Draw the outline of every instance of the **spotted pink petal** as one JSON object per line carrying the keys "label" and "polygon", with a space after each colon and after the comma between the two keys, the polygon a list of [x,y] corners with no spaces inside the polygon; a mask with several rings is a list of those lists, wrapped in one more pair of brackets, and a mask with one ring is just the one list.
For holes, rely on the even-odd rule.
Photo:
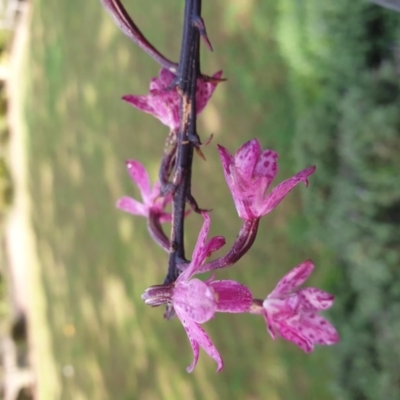
{"label": "spotted pink petal", "polygon": [[176,77],[176,75],[164,68],[163,68],[159,71],[159,75],[158,78],[155,78],[151,79],[150,86],[150,90],[163,90],[168,89],[172,86],[173,81]]}
{"label": "spotted pink petal", "polygon": [[311,352],[314,348],[314,343],[305,336],[299,332],[299,330],[287,324],[283,323],[278,323],[280,324],[276,324],[276,327],[280,336],[286,340],[290,341],[297,345],[301,348],[307,353]]}
{"label": "spotted pink petal", "polygon": [[172,298],[173,304],[176,311],[179,315],[183,315],[198,323],[204,323],[213,317],[217,307],[214,292],[207,284],[197,279],[193,279],[189,281],[183,281],[177,280],[175,286]]}
{"label": "spotted pink petal", "polygon": [[138,187],[140,191],[143,200],[144,200],[145,204],[151,194],[151,185],[150,181],[149,176],[144,166],[139,162],[135,160],[128,160],[126,163],[127,170],[132,180]]}
{"label": "spotted pink petal", "polygon": [[120,209],[131,214],[141,216],[147,217],[148,215],[148,208],[143,204],[129,197],[126,197],[126,196],[119,199],[116,204],[116,208]]}
{"label": "spotted pink petal", "polygon": [[240,172],[241,177],[247,180],[251,180],[252,178],[255,167],[262,152],[260,144],[257,139],[253,139],[243,144],[237,151],[235,155],[235,166]]}
{"label": "spotted pink petal", "polygon": [[216,298],[216,304],[218,313],[219,312],[240,313],[247,312],[252,304],[253,298],[252,294],[249,289],[245,286],[235,281],[229,280],[221,280],[217,281],[212,281],[209,286],[214,290]]}
{"label": "spotted pink petal", "polygon": [[[208,81],[202,81],[200,78],[197,83],[196,102],[196,110],[197,114],[201,113],[207,104],[218,84],[219,83]],[[211,78],[217,79],[221,79],[223,72],[218,70]]]}
{"label": "spotted pink petal", "polygon": [[152,104],[154,109],[154,116],[160,120],[163,124],[167,126],[172,130],[176,130],[179,128],[180,122],[179,112],[180,108],[180,99],[175,89],[167,89],[169,90],[151,92],[149,96],[151,97]]}
{"label": "spotted pink petal", "polygon": [[315,167],[308,168],[300,172],[293,177],[283,182],[266,195],[267,190],[276,176],[278,169],[277,161],[278,157],[276,153],[270,150],[262,151],[259,141],[256,138],[245,143],[239,148],[234,157],[223,146],[218,146],[218,150],[223,168],[225,178],[231,192],[239,217],[246,220],[257,219],[273,210],[293,188],[301,182],[308,184],[307,177],[315,171]]}
{"label": "spotted pink petal", "polygon": [[322,290],[317,288],[311,287],[306,287],[308,288],[301,289],[296,293],[300,298],[301,306],[302,310],[315,312],[328,309],[333,305],[334,299],[333,295]]}
{"label": "spotted pink petal", "polygon": [[315,172],[315,166],[312,166],[301,171],[291,178],[284,181],[274,188],[270,194],[268,194],[258,212],[260,216],[268,213],[278,206],[279,204],[293,188],[299,184],[299,183],[304,182],[307,187],[308,183],[307,178]]}
{"label": "spotted pink petal", "polygon": [[187,333],[190,342],[192,347],[193,353],[194,358],[192,363],[187,367],[187,372],[192,372],[198,361],[199,355],[199,346],[201,346],[209,356],[215,360],[217,364],[217,372],[221,371],[223,367],[223,362],[221,357],[219,353],[207,334],[202,328],[202,327],[195,322],[188,319],[183,315],[179,315],[177,311],[177,314],[183,325]]}
{"label": "spotted pink petal", "polygon": [[304,313],[300,321],[298,321],[299,326],[299,330],[303,336],[312,342],[317,344],[324,345],[333,345],[339,341],[339,336],[336,330],[331,323],[319,314],[311,313]]}
{"label": "spotted pink petal", "polygon": [[275,178],[278,172],[278,154],[271,150],[265,150],[261,155],[255,167],[254,176],[258,177],[262,177],[266,179],[266,183],[265,185],[267,189],[270,185]]}
{"label": "spotted pink petal", "polygon": [[314,265],[311,260],[307,260],[302,263],[294,268],[281,279],[273,290],[267,298],[276,298],[287,295],[296,288],[303,284],[314,270]]}
{"label": "spotted pink petal", "polygon": [[336,329],[323,317],[316,312],[324,310],[332,306],[334,299],[333,295],[316,288],[311,287],[299,289],[299,286],[305,282],[314,269],[313,264],[309,259],[293,269],[281,279],[271,294],[263,302],[263,313],[267,326],[269,332],[274,339],[275,335],[274,328],[285,339],[293,342],[307,352],[312,351],[315,344],[330,345],[336,343],[339,339]]}

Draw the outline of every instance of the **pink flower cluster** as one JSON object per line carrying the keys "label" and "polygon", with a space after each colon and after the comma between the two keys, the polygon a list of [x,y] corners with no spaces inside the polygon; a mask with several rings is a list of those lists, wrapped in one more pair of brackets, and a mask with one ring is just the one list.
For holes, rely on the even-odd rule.
{"label": "pink flower cluster", "polygon": [[149,287],[142,296],[146,304],[153,306],[164,304],[171,304],[186,331],[192,347],[194,358],[192,364],[186,368],[188,372],[192,372],[198,360],[200,346],[217,364],[217,372],[223,368],[223,362],[221,356],[205,331],[200,325],[214,317],[216,312],[261,314],[266,322],[268,331],[274,340],[277,333],[283,338],[296,344],[306,352],[312,351],[315,344],[324,345],[332,345],[338,341],[339,337],[334,327],[318,313],[330,307],[333,303],[334,299],[333,295],[316,288],[299,288],[312,273],[314,266],[309,259],[293,269],[280,280],[273,291],[262,301],[254,298],[249,288],[235,281],[229,280],[216,280],[212,277],[205,282],[193,277],[203,272],[205,259],[213,252],[221,248],[225,242],[222,237],[213,237],[207,243],[206,238],[210,228],[210,220],[208,214],[203,212],[204,222],[193,253],[191,262],[174,283],[167,288],[161,285]]}
{"label": "pink flower cluster", "polygon": [[[141,297],[145,303],[152,306],[166,305],[172,309],[181,322],[188,336],[193,352],[193,361],[187,369],[191,373],[198,360],[200,346],[216,362],[218,372],[223,368],[223,361],[218,351],[201,325],[214,317],[217,312],[259,314],[263,316],[269,333],[274,340],[277,335],[294,343],[306,352],[312,351],[315,345],[332,345],[340,339],[336,330],[320,313],[333,305],[334,296],[317,288],[300,288],[314,270],[312,261],[305,261],[293,269],[280,280],[273,291],[262,300],[254,298],[249,288],[233,280],[214,280],[214,276],[204,281],[195,277],[199,274],[230,265],[247,252],[251,246],[258,220],[276,208],[289,192],[300,183],[308,184],[308,178],[315,172],[315,167],[308,167],[269,190],[278,172],[278,154],[271,150],[262,150],[259,140],[253,139],[243,144],[233,156],[224,146],[218,146],[223,172],[243,227],[228,254],[235,255],[212,262],[206,261],[209,256],[225,244],[225,237],[217,236],[207,240],[210,227],[210,218],[207,212],[201,212],[204,220],[190,263],[181,265],[182,271],[176,281],[169,284],[150,286]],[[171,221],[171,214],[168,210],[172,195],[162,195],[159,181],[152,188],[147,171],[139,162],[130,159],[127,163],[128,172],[140,191],[142,203],[129,197],[122,197],[117,203],[117,207],[132,214],[144,216],[150,221],[149,226],[152,235],[165,250],[169,251],[169,243],[161,228],[162,223]],[[125,95],[124,99],[135,107],[156,117],[172,131],[179,129],[179,96],[172,84],[175,77],[169,70],[162,69],[158,77],[151,81],[149,94],[145,96]],[[203,110],[216,88],[215,80],[205,81],[199,79],[197,89],[197,114]],[[212,77],[217,80],[222,76],[219,71]]]}

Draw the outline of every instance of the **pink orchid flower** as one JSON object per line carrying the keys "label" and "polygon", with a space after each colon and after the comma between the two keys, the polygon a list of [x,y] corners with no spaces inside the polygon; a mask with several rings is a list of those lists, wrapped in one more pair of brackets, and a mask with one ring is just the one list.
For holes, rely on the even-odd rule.
{"label": "pink orchid flower", "polygon": [[271,150],[265,150],[263,151],[258,140],[254,139],[243,144],[233,157],[223,146],[218,145],[218,149],[222,164],[226,181],[231,191],[236,208],[240,218],[246,220],[259,218],[271,212],[296,185],[303,181],[308,186],[308,178],[315,170],[314,166],[305,169],[276,186],[267,196],[266,192],[269,188],[277,174],[278,170],[278,154]]}
{"label": "pink orchid flower", "polygon": [[201,230],[192,256],[192,260],[185,270],[169,288],[162,285],[148,288],[142,296],[146,304],[155,306],[163,304],[171,304],[174,308],[176,315],[180,320],[188,336],[193,352],[194,360],[187,368],[187,372],[192,372],[198,361],[200,346],[204,349],[207,354],[217,362],[217,372],[223,368],[223,361],[217,349],[205,331],[200,325],[213,318],[216,312],[224,312],[237,313],[248,312],[252,303],[252,294],[248,288],[234,281],[226,280],[214,281],[212,277],[206,281],[202,281],[193,277],[200,269],[206,258],[225,244],[225,239],[221,236],[214,237],[206,241],[210,226],[210,218],[206,213],[202,213],[204,220],[203,226]]}
{"label": "pink orchid flower", "polygon": [[171,214],[166,212],[165,209],[172,200],[171,195],[163,197],[160,196],[160,183],[156,182],[152,188],[151,185],[148,173],[142,164],[134,160],[128,160],[126,164],[128,172],[132,180],[138,188],[142,198],[142,203],[130,197],[125,196],[119,199],[116,204],[116,207],[126,212],[136,215],[147,217],[148,219],[150,212],[159,216],[158,218],[160,222],[166,222],[171,221]]}
{"label": "pink orchid flower", "polygon": [[[177,131],[180,124],[179,112],[180,114],[180,97],[176,88],[173,84],[177,76],[165,68],[161,69],[158,78],[151,79],[149,94],[143,96],[129,95],[123,96],[123,100],[140,110],[150,114],[157,118],[165,125],[169,127],[171,131]],[[213,80],[206,81],[201,79],[198,80],[197,85],[196,102],[197,114],[200,114],[207,104],[211,97],[217,85],[216,80],[220,79],[222,75],[222,70],[212,75]]]}
{"label": "pink orchid flower", "polygon": [[313,264],[309,259],[293,269],[280,280],[273,291],[267,296],[262,305],[263,309],[262,312],[267,325],[268,330],[272,338],[276,339],[276,330],[281,337],[296,344],[306,352],[311,352],[314,348],[314,344],[325,345],[333,345],[339,341],[339,336],[335,328],[326,319],[317,313],[327,309],[333,305],[334,299],[333,295],[316,288],[310,287],[299,289],[299,286],[305,282],[312,272],[314,268]]}

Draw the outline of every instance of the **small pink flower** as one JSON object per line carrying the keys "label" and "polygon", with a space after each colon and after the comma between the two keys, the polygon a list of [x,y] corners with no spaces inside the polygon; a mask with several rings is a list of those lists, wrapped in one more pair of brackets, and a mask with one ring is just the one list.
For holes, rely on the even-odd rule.
{"label": "small pink flower", "polygon": [[152,188],[151,185],[148,173],[142,164],[134,160],[128,160],[126,163],[127,169],[133,182],[135,183],[139,190],[142,198],[142,203],[130,197],[125,196],[119,199],[116,204],[116,207],[126,212],[136,215],[143,216],[147,218],[149,217],[150,211],[155,214],[159,214],[159,222],[166,222],[171,221],[171,214],[166,212],[165,209],[172,200],[171,195],[168,195],[164,197],[160,197],[160,183],[156,182]]}
{"label": "small pink flower", "polygon": [[315,170],[314,166],[305,169],[275,187],[267,196],[266,192],[271,185],[278,172],[277,153],[271,150],[262,150],[259,142],[256,138],[242,145],[233,157],[223,146],[218,145],[218,149],[222,164],[226,181],[230,189],[239,217],[245,220],[250,219],[255,219],[267,214],[275,208],[283,199],[298,183],[303,182],[307,185],[308,183],[307,179]]}
{"label": "small pink flower", "polygon": [[[172,131],[178,130],[180,123],[179,113],[180,109],[180,97],[176,88],[173,84],[177,76],[168,70],[164,68],[160,70],[159,77],[151,79],[149,94],[143,96],[129,95],[123,96],[123,100],[140,110],[150,114],[157,118]],[[220,79],[222,75],[222,70],[212,76],[215,80],[204,81],[198,78],[196,100],[197,114],[200,114],[207,104],[211,97],[217,85],[216,80]]]}
{"label": "small pink flower", "polygon": [[306,352],[311,352],[314,348],[314,344],[325,345],[332,345],[338,342],[339,338],[337,330],[324,318],[317,312],[330,308],[333,304],[334,300],[334,296],[319,289],[311,287],[299,289],[299,286],[303,284],[313,271],[314,267],[313,263],[308,260],[293,269],[280,280],[273,291],[266,298],[263,303],[263,314],[270,334],[275,340],[277,331],[281,337],[296,344]]}
{"label": "small pink flower", "polygon": [[187,334],[192,347],[194,358],[192,364],[186,368],[188,372],[192,372],[198,361],[200,346],[204,349],[207,354],[217,362],[217,372],[223,368],[223,362],[221,356],[205,331],[200,325],[213,318],[216,312],[240,313],[249,311],[252,303],[252,294],[248,288],[234,281],[226,280],[214,281],[212,277],[206,281],[202,281],[193,277],[196,273],[201,272],[201,267],[205,260],[213,252],[221,248],[225,243],[225,239],[220,236],[213,237],[207,242],[206,240],[210,226],[210,218],[206,213],[202,213],[204,220],[203,226],[201,230],[189,265],[169,288],[162,285],[149,287],[141,297],[147,304],[155,306],[168,303],[172,305]]}
{"label": "small pink flower", "polygon": [[204,223],[199,235],[192,257],[192,261],[187,268],[178,278],[175,283],[175,287],[172,296],[172,304],[188,335],[193,351],[194,359],[191,365],[187,368],[188,372],[192,371],[197,363],[199,355],[199,346],[203,348],[209,356],[217,362],[217,372],[223,368],[223,362],[218,352],[206,333],[199,325],[211,319],[217,311],[222,312],[244,312],[250,308],[252,301],[252,294],[245,286],[233,281],[215,281],[211,278],[204,282],[197,279],[191,279],[200,269],[206,258],[225,244],[225,239],[221,237],[213,237],[207,243],[206,240],[210,226],[210,217],[203,212]]}

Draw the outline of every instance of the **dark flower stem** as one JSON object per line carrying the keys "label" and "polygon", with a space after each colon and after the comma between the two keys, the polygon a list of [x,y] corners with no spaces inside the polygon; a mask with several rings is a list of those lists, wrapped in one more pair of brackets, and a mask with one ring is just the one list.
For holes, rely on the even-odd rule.
{"label": "dark flower stem", "polygon": [[168,284],[176,280],[180,272],[176,264],[186,263],[184,243],[184,220],[186,201],[189,200],[195,203],[190,191],[194,148],[200,144],[200,140],[197,134],[196,125],[196,94],[197,80],[200,74],[200,57],[199,53],[200,39],[199,29],[195,26],[194,21],[201,17],[201,0],[186,0],[185,5],[182,44],[177,76],[178,91],[181,97],[180,120],[181,124],[177,136],[177,152],[175,169],[172,176],[173,192],[173,217],[170,241],[170,253],[168,271],[164,283]]}

